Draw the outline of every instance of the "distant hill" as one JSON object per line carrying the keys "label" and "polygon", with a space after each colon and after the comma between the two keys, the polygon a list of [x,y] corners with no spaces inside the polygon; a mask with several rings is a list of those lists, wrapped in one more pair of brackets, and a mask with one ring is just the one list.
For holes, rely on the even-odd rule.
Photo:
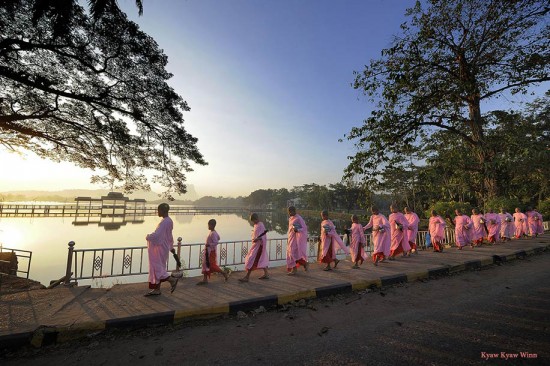
{"label": "distant hill", "polygon": [[[48,201],[73,202],[76,197],[86,197],[99,198],[108,194],[111,190],[105,190],[99,189],[95,190],[73,189],[66,189],[68,190],[52,191],[26,190],[0,192],[0,200],[9,201]],[[144,199],[149,202],[162,200],[158,193],[150,191],[137,191],[132,194],[125,195],[132,199]],[[188,185],[188,193],[181,196],[175,196],[175,199],[195,201],[198,197],[193,185]]]}

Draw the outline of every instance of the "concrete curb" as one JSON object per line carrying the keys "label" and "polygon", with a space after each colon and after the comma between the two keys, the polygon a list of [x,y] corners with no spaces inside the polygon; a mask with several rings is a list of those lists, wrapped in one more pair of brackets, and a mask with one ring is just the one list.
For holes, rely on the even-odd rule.
{"label": "concrete curb", "polygon": [[227,314],[235,314],[240,311],[251,311],[261,306],[268,309],[274,306],[286,304],[301,299],[321,298],[375,287],[377,288],[438,277],[469,270],[473,270],[492,265],[524,258],[530,255],[539,254],[547,250],[550,246],[541,243],[541,246],[530,249],[517,251],[512,254],[503,255],[495,254],[491,257],[479,260],[471,260],[453,265],[444,265],[423,271],[385,276],[372,280],[358,280],[354,282],[344,282],[337,284],[276,295],[270,295],[231,302],[217,306],[202,307],[194,309],[178,310],[91,322],[68,326],[41,326],[35,330],[0,336],[0,349],[13,349],[31,345],[35,347],[40,347],[82,338],[93,332],[100,332],[107,329],[139,328],[154,325],[166,325],[175,324],[199,318],[208,318],[221,316]]}

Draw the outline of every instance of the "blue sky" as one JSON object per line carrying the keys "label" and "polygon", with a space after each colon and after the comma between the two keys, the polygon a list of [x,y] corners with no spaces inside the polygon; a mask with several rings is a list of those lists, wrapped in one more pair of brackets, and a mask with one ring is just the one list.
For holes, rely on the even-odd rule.
{"label": "blue sky", "polygon": [[360,124],[369,107],[359,92],[351,87],[354,70],[361,70],[368,61],[379,56],[381,50],[389,45],[393,34],[404,20],[404,11],[413,1],[255,1],[247,0],[227,1],[193,0],[152,5],[146,1],[143,16],[138,18],[132,0],[120,2],[130,16],[138,22],[143,30],[154,37],[169,57],[168,69],[174,74],[172,85],[190,104],[192,111],[185,116],[187,129],[200,139],[198,145],[209,163],[189,175],[189,182],[194,184],[199,194],[244,195],[258,188],[288,188],[307,183],[327,184],[340,181],[349,155],[353,153],[352,144],[337,142],[355,125]]}
{"label": "blue sky", "polygon": [[[134,0],[119,0],[119,5],[143,30],[154,38],[169,57],[168,70],[175,75],[169,82],[189,104],[192,110],[184,114],[187,130],[199,139],[198,146],[210,165],[195,167],[195,171],[188,174],[188,183],[194,185],[198,195],[230,196],[245,195],[259,188],[287,188],[308,183],[326,184],[339,182],[348,163],[347,157],[355,152],[352,142],[337,142],[354,126],[359,126],[370,111],[370,106],[360,92],[352,89],[353,71],[361,71],[370,60],[379,58],[381,50],[389,46],[394,35],[399,33],[399,25],[405,21],[405,9],[415,4],[413,0],[188,0],[144,1],[144,15],[138,18]],[[0,191],[24,189],[105,188],[88,184],[91,173],[64,163],[52,163],[29,156],[24,160],[2,153],[2,163],[15,165],[23,173],[1,180]]]}

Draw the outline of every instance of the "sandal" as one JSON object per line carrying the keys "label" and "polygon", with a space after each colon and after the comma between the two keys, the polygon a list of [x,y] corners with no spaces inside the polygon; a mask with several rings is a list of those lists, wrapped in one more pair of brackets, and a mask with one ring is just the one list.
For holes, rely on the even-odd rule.
{"label": "sandal", "polygon": [[334,268],[336,268],[338,264],[340,261],[341,260],[335,259],[334,262]]}
{"label": "sandal", "polygon": [[177,284],[178,284],[179,278],[170,277],[175,281],[173,284],[171,280],[170,282],[171,284],[170,293],[173,293],[176,288]]}
{"label": "sandal", "polygon": [[249,279],[245,278],[239,278],[238,281],[242,283],[246,283],[249,282]]}
{"label": "sandal", "polygon": [[162,294],[161,293],[160,290],[151,290],[151,291],[143,295],[146,297],[154,296],[158,296]]}
{"label": "sandal", "polygon": [[270,278],[269,275],[264,275],[258,278],[259,279],[269,279]]}
{"label": "sandal", "polygon": [[196,285],[200,286],[202,285],[206,285],[209,283],[206,281],[199,281],[201,282],[197,282]]}

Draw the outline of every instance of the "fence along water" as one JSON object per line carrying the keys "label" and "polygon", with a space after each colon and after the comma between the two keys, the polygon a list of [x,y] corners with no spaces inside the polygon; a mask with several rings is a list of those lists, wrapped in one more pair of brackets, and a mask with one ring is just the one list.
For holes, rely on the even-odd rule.
{"label": "fence along water", "polygon": [[[144,275],[148,273],[148,265],[147,246],[89,249],[76,249],[75,243],[71,241],[69,245],[65,282],[67,284],[81,280],[139,275]],[[241,241],[226,241],[218,243],[218,264],[222,267],[241,267],[252,243],[248,240]],[[198,276],[202,267],[202,260],[204,252],[204,243],[183,244],[180,236],[175,247],[176,251],[182,262],[183,269],[189,273],[195,271]],[[268,248],[271,266],[283,266],[286,261],[287,238],[268,239]],[[309,237],[308,242],[308,256],[310,261],[317,259],[319,249],[317,237]],[[418,249],[426,249],[426,241],[427,231],[419,231],[417,235]],[[454,244],[454,230],[447,229],[445,233],[445,244]],[[373,248],[372,239],[372,234],[368,234],[366,251],[370,254]],[[175,270],[175,262],[169,259],[167,271]],[[338,255],[343,256],[340,250]]]}

